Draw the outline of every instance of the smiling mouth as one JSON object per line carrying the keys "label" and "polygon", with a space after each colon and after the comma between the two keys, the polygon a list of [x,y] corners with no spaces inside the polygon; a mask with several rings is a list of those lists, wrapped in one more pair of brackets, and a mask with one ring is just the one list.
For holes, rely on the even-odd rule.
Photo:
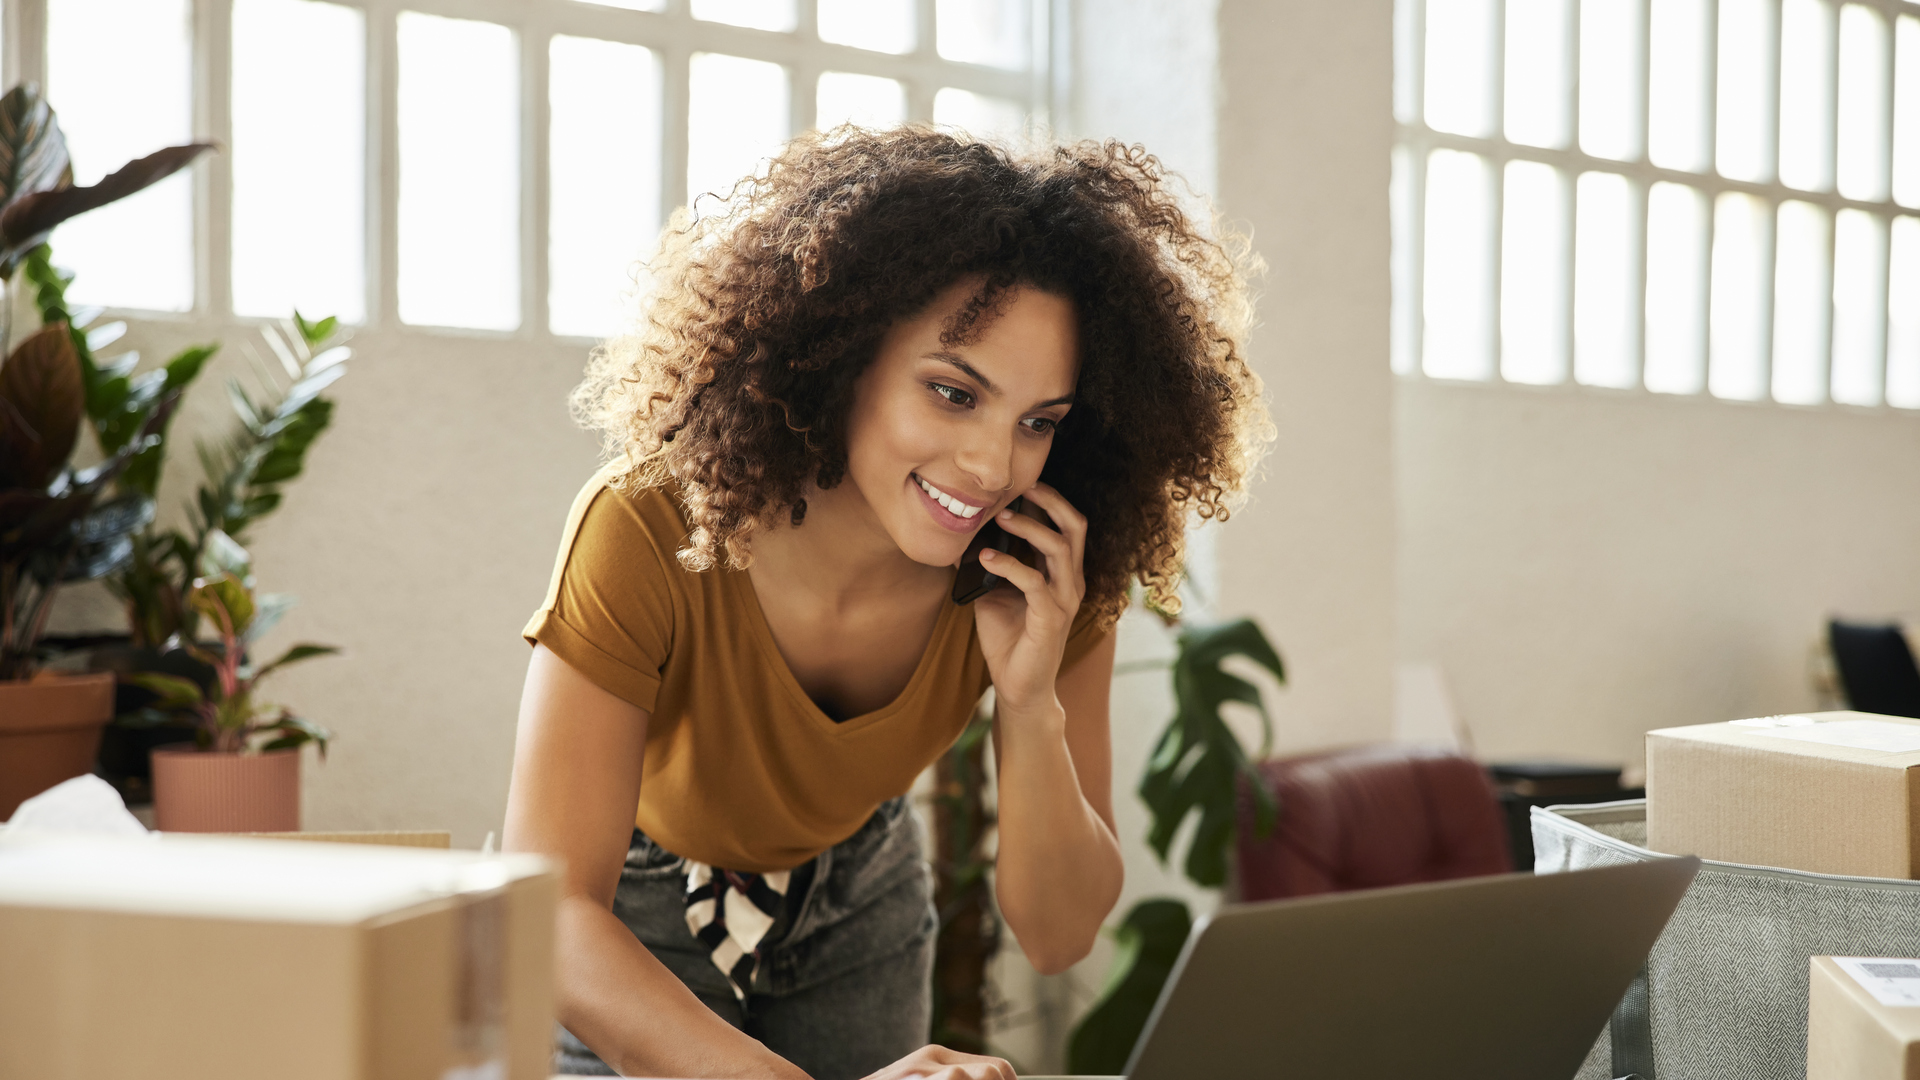
{"label": "smiling mouth", "polygon": [[967,503],[927,482],[916,473],[911,477],[914,482],[926,496],[954,520],[953,524],[966,523],[971,524],[985,508]]}

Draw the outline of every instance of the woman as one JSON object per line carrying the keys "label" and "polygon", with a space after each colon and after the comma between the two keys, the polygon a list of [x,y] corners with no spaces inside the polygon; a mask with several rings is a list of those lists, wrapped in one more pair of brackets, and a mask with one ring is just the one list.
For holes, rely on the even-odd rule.
{"label": "woman", "polygon": [[[1123,882],[1109,789],[1108,694],[1115,622],[1136,579],[1154,603],[1171,609],[1188,517],[1222,517],[1268,437],[1266,415],[1239,346],[1248,311],[1236,259],[1181,212],[1156,162],[1135,147],[1083,145],[1028,159],[927,129],[847,130],[799,138],[721,214],[671,229],[639,333],[597,351],[575,407],[606,439],[611,463],[575,501],[547,599],[525,632],[535,650],[525,685],[506,829],[508,848],[559,854],[567,865],[558,929],[562,1069],[680,1077],[1013,1077],[1005,1062],[926,1046],[934,914],[917,831],[903,798],[914,778],[952,744],[991,685],[1000,816],[995,891],[1006,924],[1038,970],[1059,972],[1086,955]],[[989,521],[1033,546],[1033,565],[987,550],[981,564],[1005,583],[966,605],[954,601],[955,565]],[[1017,497],[1050,519],[1013,512]]]}

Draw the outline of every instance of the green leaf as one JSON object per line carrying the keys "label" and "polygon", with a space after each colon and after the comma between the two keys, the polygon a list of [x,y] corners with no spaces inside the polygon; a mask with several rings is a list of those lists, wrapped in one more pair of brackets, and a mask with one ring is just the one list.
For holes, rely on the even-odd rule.
{"label": "green leaf", "polygon": [[228,575],[243,579],[251,574],[251,557],[249,552],[224,531],[217,528],[209,531],[202,544],[199,574],[210,579]]}
{"label": "green leaf", "polygon": [[0,487],[44,489],[65,466],[75,445],[85,412],[86,398],[84,375],[69,329],[63,322],[47,325],[21,342],[0,367]]}
{"label": "green leaf", "polygon": [[259,594],[254,597],[255,614],[242,638],[243,645],[250,645],[264,636],[297,604],[297,598],[287,594]]}
{"label": "green leaf", "polygon": [[236,578],[230,575],[221,575],[215,579],[198,581],[189,596],[189,603],[193,609],[211,621],[220,631],[223,637],[230,633],[236,638],[244,635],[255,614],[253,601],[248,589]]}
{"label": "green leaf", "polygon": [[289,664],[320,656],[335,655],[341,652],[340,647],[319,645],[308,643],[301,643],[294,646],[278,658],[259,669],[254,676],[256,683],[271,672]]}
{"label": "green leaf", "polygon": [[1260,714],[1264,735],[1262,754],[1271,740],[1271,725],[1258,686],[1220,667],[1232,656],[1243,656],[1283,679],[1285,671],[1277,652],[1250,619],[1220,625],[1186,628],[1178,637],[1179,650],[1171,672],[1177,711],[1159,736],[1137,789],[1151,816],[1147,841],[1160,858],[1169,859],[1175,839],[1189,817],[1198,817],[1182,861],[1185,872],[1197,883],[1210,887],[1224,884],[1238,816],[1239,790],[1245,785],[1253,798],[1254,826],[1261,836],[1272,830],[1279,809],[1273,793],[1220,713],[1228,701],[1251,706]]}
{"label": "green leaf", "polygon": [[263,752],[300,747],[308,742],[314,742],[323,760],[333,733],[329,730],[303,718],[285,713],[273,722],[258,726],[258,732],[280,732],[279,736],[260,747]]}
{"label": "green leaf", "polygon": [[190,679],[153,672],[140,672],[126,676],[126,680],[153,692],[159,698],[153,706],[162,709],[177,709],[197,707],[205,701],[201,687]]}
{"label": "green leaf", "polygon": [[1121,1075],[1191,932],[1192,918],[1184,902],[1166,898],[1151,898],[1134,905],[1114,934],[1116,947],[1105,984],[1091,1007],[1074,1029],[1067,1046],[1067,1073],[1075,1075]]}

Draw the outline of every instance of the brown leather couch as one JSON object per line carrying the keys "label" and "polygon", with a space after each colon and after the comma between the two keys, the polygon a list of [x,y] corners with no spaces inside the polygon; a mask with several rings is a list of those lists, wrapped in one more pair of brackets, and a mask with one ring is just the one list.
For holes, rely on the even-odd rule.
{"label": "brown leather couch", "polygon": [[1265,838],[1256,835],[1252,798],[1243,790],[1240,800],[1238,838],[1238,899],[1252,901],[1416,883],[1507,872],[1513,868],[1505,822],[1495,789],[1483,766],[1467,758],[1439,750],[1402,746],[1367,746],[1262,762],[1258,767],[1277,793],[1280,811],[1276,828]]}

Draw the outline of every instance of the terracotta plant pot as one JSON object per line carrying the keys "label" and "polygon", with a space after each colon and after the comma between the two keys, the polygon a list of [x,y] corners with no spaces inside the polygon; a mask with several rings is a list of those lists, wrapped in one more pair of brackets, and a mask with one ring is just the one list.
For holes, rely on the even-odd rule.
{"label": "terracotta plant pot", "polygon": [[198,752],[192,746],[156,748],[151,755],[156,829],[165,832],[292,832],[300,829],[300,750],[289,749],[257,754]]}
{"label": "terracotta plant pot", "polygon": [[103,728],[114,714],[114,676],[110,673],[63,675],[41,672],[31,679],[0,682],[0,821],[10,818],[21,802],[69,778],[87,774],[93,767]]}

